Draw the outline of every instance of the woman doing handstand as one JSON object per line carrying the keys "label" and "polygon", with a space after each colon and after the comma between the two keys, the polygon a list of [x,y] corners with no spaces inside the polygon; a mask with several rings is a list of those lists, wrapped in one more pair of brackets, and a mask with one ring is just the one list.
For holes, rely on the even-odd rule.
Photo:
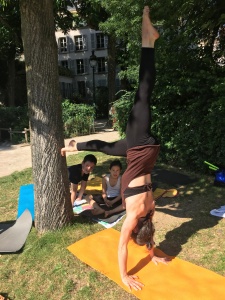
{"label": "woman doing handstand", "polygon": [[129,116],[126,131],[126,139],[111,143],[107,143],[103,141],[95,140],[77,144],[72,140],[69,146],[61,149],[62,156],[67,151],[86,150],[99,151],[110,155],[123,156],[127,156],[127,168],[122,177],[122,187],[121,191],[123,204],[126,209],[126,218],[122,226],[121,231],[118,250],[118,257],[120,273],[123,283],[131,289],[140,290],[144,285],[137,280],[137,276],[127,274],[127,263],[128,251],[127,246],[131,236],[138,245],[146,245],[153,261],[157,264],[158,262],[167,263],[170,259],[156,257],[154,254],[154,242],[153,240],[154,228],[152,221],[155,208],[155,204],[152,193],[151,172],[155,164],[159,151],[160,146],[151,133],[151,123],[150,100],[155,81],[154,46],[155,40],[160,36],[152,24],[149,15],[149,7],[145,6],[143,11],[142,24],[142,41],[141,58],[139,74],[139,86],[135,96],[133,107]]}

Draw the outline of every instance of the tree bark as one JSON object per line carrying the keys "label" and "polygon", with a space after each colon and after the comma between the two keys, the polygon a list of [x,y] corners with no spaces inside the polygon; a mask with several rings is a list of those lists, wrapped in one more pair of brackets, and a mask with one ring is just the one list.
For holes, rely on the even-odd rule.
{"label": "tree bark", "polygon": [[110,109],[110,108],[115,100],[116,88],[116,49],[115,44],[116,46],[116,40],[114,36],[113,35],[109,35],[108,38],[108,97],[108,113]]}
{"label": "tree bark", "polygon": [[8,106],[15,106],[15,55],[13,56],[11,56],[8,60],[7,66],[8,70],[7,90]]}
{"label": "tree bark", "polygon": [[33,176],[35,191],[35,225],[39,233],[60,228],[71,221],[73,217],[72,207],[70,201],[68,176],[65,158],[61,157],[60,150],[64,145],[61,102],[61,98],[59,88],[57,50],[55,35],[53,11],[53,0],[20,0],[21,25],[26,67],[27,89],[29,114],[31,130],[31,142],[32,158]]}

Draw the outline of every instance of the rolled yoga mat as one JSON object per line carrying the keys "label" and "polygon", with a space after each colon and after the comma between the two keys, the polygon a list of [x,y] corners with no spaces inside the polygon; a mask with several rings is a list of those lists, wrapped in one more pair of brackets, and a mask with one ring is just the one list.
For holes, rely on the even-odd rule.
{"label": "rolled yoga mat", "polygon": [[22,214],[15,222],[12,226],[7,229],[1,231],[1,222],[0,225],[0,251],[1,253],[5,252],[12,253],[19,251],[23,246],[24,245],[31,228],[32,224],[32,216],[29,210],[26,209]]}

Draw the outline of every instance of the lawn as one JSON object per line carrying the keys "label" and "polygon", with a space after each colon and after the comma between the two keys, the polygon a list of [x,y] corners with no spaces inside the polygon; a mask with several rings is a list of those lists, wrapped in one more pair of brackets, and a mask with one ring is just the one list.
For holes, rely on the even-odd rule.
{"label": "lawn", "polygon": [[[125,299],[136,299],[136,297],[130,294],[102,275],[80,261],[69,252],[66,247],[84,237],[104,229],[100,224],[93,223],[82,217],[76,216],[72,225],[54,232],[49,232],[40,236],[33,226],[24,247],[20,253],[0,255],[0,294],[6,294],[10,300],[43,300],[102,299],[106,300]],[[225,205],[225,188],[213,187],[213,177],[187,173],[164,165],[156,165],[161,168],[174,171],[178,171],[196,179],[193,183],[181,186],[179,190],[179,195],[175,198],[162,198],[157,201],[156,206],[155,222],[156,232],[155,236],[156,246],[160,248],[165,252],[211,270],[225,277],[225,260],[224,251],[225,247],[224,230],[224,220],[210,215],[210,210]],[[16,219],[19,187],[25,184],[32,183],[32,177],[31,168],[8,176],[0,178],[0,221]],[[97,152],[98,163],[93,175],[100,175],[107,172],[109,164],[114,158]],[[85,153],[68,156],[68,165],[80,163]],[[165,188],[174,188],[162,182],[157,182],[158,187]],[[115,229],[120,230],[123,220],[116,225]],[[121,160],[125,170],[125,159]]]}

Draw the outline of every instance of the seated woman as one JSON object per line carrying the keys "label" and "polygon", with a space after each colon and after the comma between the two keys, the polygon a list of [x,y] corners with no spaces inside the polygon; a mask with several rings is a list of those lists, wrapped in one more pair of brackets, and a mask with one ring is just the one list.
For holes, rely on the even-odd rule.
{"label": "seated woman", "polygon": [[[113,161],[112,161],[109,168],[110,172],[110,173],[105,175],[102,179],[102,195],[88,195],[86,198],[87,202],[93,207],[92,213],[95,215],[104,213],[105,218],[109,217],[111,215],[119,212],[124,211],[124,207],[122,206],[121,187],[121,176],[120,174],[122,170],[122,165],[120,161],[119,160],[115,160]],[[104,206],[100,206],[101,204],[105,204]],[[107,205],[108,209],[105,209]]]}

